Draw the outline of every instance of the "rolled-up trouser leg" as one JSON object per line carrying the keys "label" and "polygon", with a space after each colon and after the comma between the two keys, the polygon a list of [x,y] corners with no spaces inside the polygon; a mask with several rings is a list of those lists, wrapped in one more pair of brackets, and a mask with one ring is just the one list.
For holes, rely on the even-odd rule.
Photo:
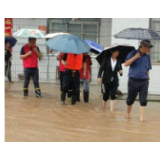
{"label": "rolled-up trouser leg", "polygon": [[115,100],[116,98],[117,91],[118,87],[118,81],[114,82],[112,82],[111,85],[111,91],[110,92],[111,100]]}
{"label": "rolled-up trouser leg", "polygon": [[102,86],[103,96],[103,100],[106,101],[109,99],[110,92],[110,88],[111,88],[110,84],[103,84],[102,82]]}
{"label": "rolled-up trouser leg", "polygon": [[128,96],[126,102],[127,105],[130,106],[133,104],[138,94],[139,88],[139,82],[138,82],[134,80],[129,78],[128,83]]}
{"label": "rolled-up trouser leg", "polygon": [[147,102],[148,88],[148,81],[142,81],[144,82],[140,82],[140,86],[139,95],[140,105],[143,107],[147,106]]}

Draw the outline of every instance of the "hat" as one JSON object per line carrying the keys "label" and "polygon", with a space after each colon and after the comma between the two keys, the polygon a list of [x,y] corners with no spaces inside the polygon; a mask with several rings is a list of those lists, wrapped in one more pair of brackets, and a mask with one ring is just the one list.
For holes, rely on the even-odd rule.
{"label": "hat", "polygon": [[28,40],[36,40],[36,38],[34,37],[29,37]]}
{"label": "hat", "polygon": [[154,47],[149,40],[143,40],[140,42],[140,46],[144,46],[150,48]]}

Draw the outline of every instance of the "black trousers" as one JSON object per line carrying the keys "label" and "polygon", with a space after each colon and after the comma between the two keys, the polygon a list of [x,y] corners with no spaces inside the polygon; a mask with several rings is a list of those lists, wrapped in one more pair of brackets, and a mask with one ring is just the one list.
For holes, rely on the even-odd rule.
{"label": "black trousers", "polygon": [[103,100],[106,101],[110,98],[108,97],[111,97],[111,100],[115,100],[116,99],[116,95],[119,84],[119,82],[118,81],[114,81],[109,83],[105,83],[103,84],[102,82],[102,88],[103,96]]}
{"label": "black trousers", "polygon": [[60,78],[59,76],[60,80],[60,90],[62,90],[63,82],[64,72],[61,72],[60,70]]}
{"label": "black trousers", "polygon": [[67,93],[69,89],[70,90],[72,87],[72,93],[76,95],[77,95],[79,91],[80,81],[80,76],[79,71],[72,72],[71,70],[67,70],[64,72],[63,81],[63,85],[61,90],[63,93]]}
{"label": "black trousers", "polygon": [[39,87],[39,72],[38,68],[33,69],[31,68],[32,69],[27,68],[29,69],[24,69],[24,76],[25,78],[24,83],[24,87],[23,85],[24,89],[28,89],[29,81],[30,83],[30,80],[31,76],[34,84],[35,89],[38,89]]}
{"label": "black trousers", "polygon": [[128,106],[129,104],[129,106],[133,104],[139,92],[139,97],[140,105],[144,107],[147,105],[147,99],[148,91],[148,87],[149,83],[148,80],[138,81],[131,78],[129,78],[128,83],[128,96],[126,102]]}
{"label": "black trousers", "polygon": [[10,61],[8,60],[9,61],[5,61],[5,76],[8,78],[9,82],[12,82],[11,75],[11,65],[12,65]]}

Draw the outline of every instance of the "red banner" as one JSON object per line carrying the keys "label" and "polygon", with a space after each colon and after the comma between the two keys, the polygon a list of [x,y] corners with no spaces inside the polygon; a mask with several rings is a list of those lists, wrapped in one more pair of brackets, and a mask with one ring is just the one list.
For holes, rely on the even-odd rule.
{"label": "red banner", "polygon": [[12,18],[5,18],[5,36],[12,36],[12,32],[13,22]]}
{"label": "red banner", "polygon": [[12,28],[13,24],[13,18],[4,18],[4,25],[9,26],[11,26]]}

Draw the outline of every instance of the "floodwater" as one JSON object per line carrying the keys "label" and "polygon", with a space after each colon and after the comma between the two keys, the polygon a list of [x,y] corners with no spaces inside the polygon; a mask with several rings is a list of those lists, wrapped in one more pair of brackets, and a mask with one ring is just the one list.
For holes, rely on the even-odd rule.
{"label": "floodwater", "polygon": [[81,94],[81,102],[79,102],[74,106],[70,106],[70,99],[67,99],[67,105],[63,106],[59,105],[60,98],[59,85],[57,84],[41,84],[42,94],[43,98],[39,99],[34,96],[34,91],[33,86],[31,81],[30,85],[29,96],[24,98],[23,95],[22,88],[23,84],[21,83],[9,84],[7,81],[5,84],[5,142],[66,142],[94,142],[135,142],[156,141],[160,142],[160,103],[156,102],[149,102],[146,112],[146,122],[139,122],[139,104],[140,103],[136,102],[132,111],[132,117],[130,120],[126,118],[126,108],[125,101],[121,100],[117,101],[117,105],[115,110],[113,113],[109,111],[109,106],[105,111],[101,106],[100,90],[100,86],[96,85],[91,85],[90,103],[84,105]]}

